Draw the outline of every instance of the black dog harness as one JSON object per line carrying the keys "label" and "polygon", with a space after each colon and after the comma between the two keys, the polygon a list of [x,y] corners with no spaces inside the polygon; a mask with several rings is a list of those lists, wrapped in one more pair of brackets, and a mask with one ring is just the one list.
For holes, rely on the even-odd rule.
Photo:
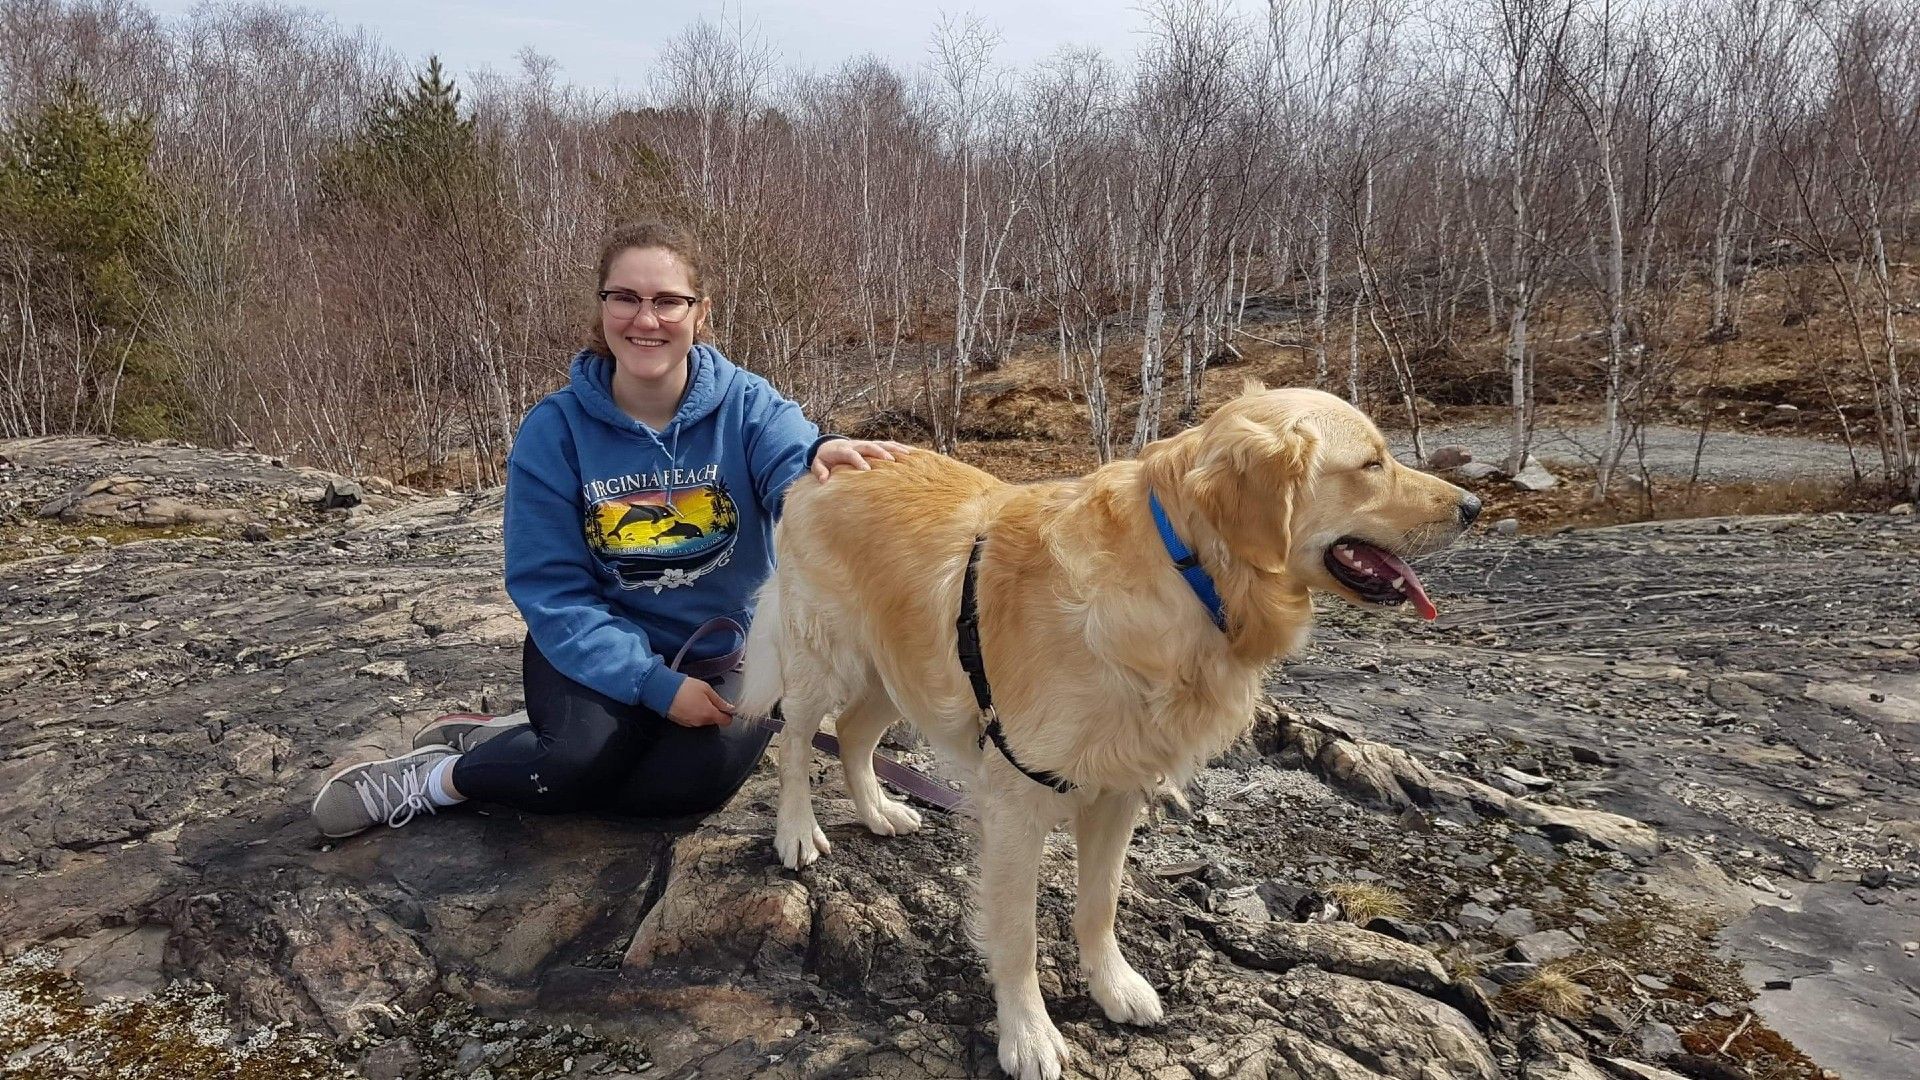
{"label": "black dog harness", "polygon": [[[989,739],[1012,766],[1029,778],[1062,794],[1072,792],[1076,785],[1055,773],[1030,769],[1019,762],[1006,740],[992,700],[981,650],[977,604],[977,569],[986,537],[980,535],[973,543],[966,568],[957,627],[959,656],[986,725],[977,744],[983,748]],[[1180,574],[1206,609],[1215,626],[1224,633],[1228,628],[1228,620],[1217,587],[1200,563],[1198,555],[1180,539],[1155,494],[1149,492],[1149,506],[1165,550]]]}
{"label": "black dog harness", "polygon": [[987,723],[977,743],[982,749],[989,740],[1013,767],[1030,779],[1063,794],[1072,792],[1076,785],[1053,772],[1033,770],[1021,764],[1009,745],[992,702],[991,690],[986,676],[980,638],[977,599],[977,570],[986,537],[980,536],[973,543],[966,566],[959,615],[956,622],[959,658],[968,677],[982,717]]}

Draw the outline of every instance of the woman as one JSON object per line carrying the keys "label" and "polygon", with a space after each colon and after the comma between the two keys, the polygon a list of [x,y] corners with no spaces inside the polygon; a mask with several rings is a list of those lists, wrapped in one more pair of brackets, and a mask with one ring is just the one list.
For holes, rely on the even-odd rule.
{"label": "woman", "polygon": [[[821,436],[796,405],[698,339],[711,313],[696,247],[682,230],[656,223],[623,227],[609,239],[597,264],[600,305],[587,348],[572,361],[570,385],[544,399],[524,419],[510,457],[505,512],[506,587],[530,629],[522,651],[526,714],[490,721],[448,718],[424,728],[408,755],[342,769],[325,784],[313,803],[314,822],[326,837],[346,837],[383,821],[397,828],[417,814],[473,799],[542,813],[597,809],[644,817],[706,813],[727,801],[759,760],[770,732],[751,723],[732,724],[730,650],[739,643],[732,632],[688,639],[716,617],[746,623],[754,592],[772,569],[772,530],[785,488],[807,470],[824,483],[835,465],[867,469],[867,458],[890,459],[908,446]],[[676,669],[665,659],[684,650],[695,658]]]}

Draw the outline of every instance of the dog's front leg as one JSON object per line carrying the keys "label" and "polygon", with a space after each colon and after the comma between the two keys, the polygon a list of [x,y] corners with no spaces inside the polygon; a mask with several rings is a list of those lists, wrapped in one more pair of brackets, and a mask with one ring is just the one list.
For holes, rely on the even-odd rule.
{"label": "dog's front leg", "polygon": [[[988,783],[989,795],[981,800],[981,938],[995,995],[999,1031],[998,1058],[1001,1067],[1016,1080],[1058,1080],[1068,1056],[1065,1040],[1048,1016],[1038,983],[1036,968],[1036,895],[1039,861],[1043,857],[1046,837],[1057,820],[1049,805],[1060,797],[1048,793],[1038,796],[1023,792],[1016,796],[997,797]],[[1011,784],[1029,784],[1024,778],[1012,778]]]}
{"label": "dog's front leg", "polygon": [[1126,848],[1143,798],[1138,791],[1106,792],[1078,812],[1075,819],[1078,877],[1073,925],[1081,961],[1093,998],[1113,1021],[1132,1024],[1155,1024],[1163,1018],[1162,1005],[1153,987],[1131,967],[1119,950],[1114,931],[1117,903],[1125,866]]}
{"label": "dog's front leg", "polygon": [[811,741],[824,716],[824,708],[790,695],[783,705],[785,725],[780,737],[779,764],[779,790],[775,837],[776,850],[784,865],[797,870],[810,864],[830,851],[830,844],[817,822],[811,800]]}

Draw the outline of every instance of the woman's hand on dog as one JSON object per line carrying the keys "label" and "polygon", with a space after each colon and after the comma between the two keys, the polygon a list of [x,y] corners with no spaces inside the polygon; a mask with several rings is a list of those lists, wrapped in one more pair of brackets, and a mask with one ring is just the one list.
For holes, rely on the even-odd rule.
{"label": "woman's hand on dog", "polygon": [[733,716],[734,706],[721,697],[708,683],[697,678],[689,677],[684,680],[668,710],[668,718],[681,726],[691,728],[729,725]]}
{"label": "woman's hand on dog", "polygon": [[823,483],[828,481],[833,466],[842,465],[864,471],[870,468],[868,460],[895,460],[897,455],[911,454],[915,448],[901,443],[885,440],[874,441],[846,439],[836,439],[821,445],[816,453],[811,470],[816,479]]}

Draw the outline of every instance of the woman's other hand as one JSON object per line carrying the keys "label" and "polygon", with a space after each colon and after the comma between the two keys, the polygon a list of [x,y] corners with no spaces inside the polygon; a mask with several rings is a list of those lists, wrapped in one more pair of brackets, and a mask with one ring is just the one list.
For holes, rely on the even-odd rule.
{"label": "woman's other hand", "polygon": [[709,683],[689,676],[683,682],[669,708],[668,718],[681,726],[691,728],[729,725],[735,708],[717,693]]}
{"label": "woman's other hand", "polygon": [[899,456],[914,452],[914,447],[887,440],[875,441],[846,439],[836,439],[821,445],[816,453],[811,470],[816,479],[823,483],[828,481],[832,467],[844,465],[863,471],[870,468],[868,459],[893,461]]}

